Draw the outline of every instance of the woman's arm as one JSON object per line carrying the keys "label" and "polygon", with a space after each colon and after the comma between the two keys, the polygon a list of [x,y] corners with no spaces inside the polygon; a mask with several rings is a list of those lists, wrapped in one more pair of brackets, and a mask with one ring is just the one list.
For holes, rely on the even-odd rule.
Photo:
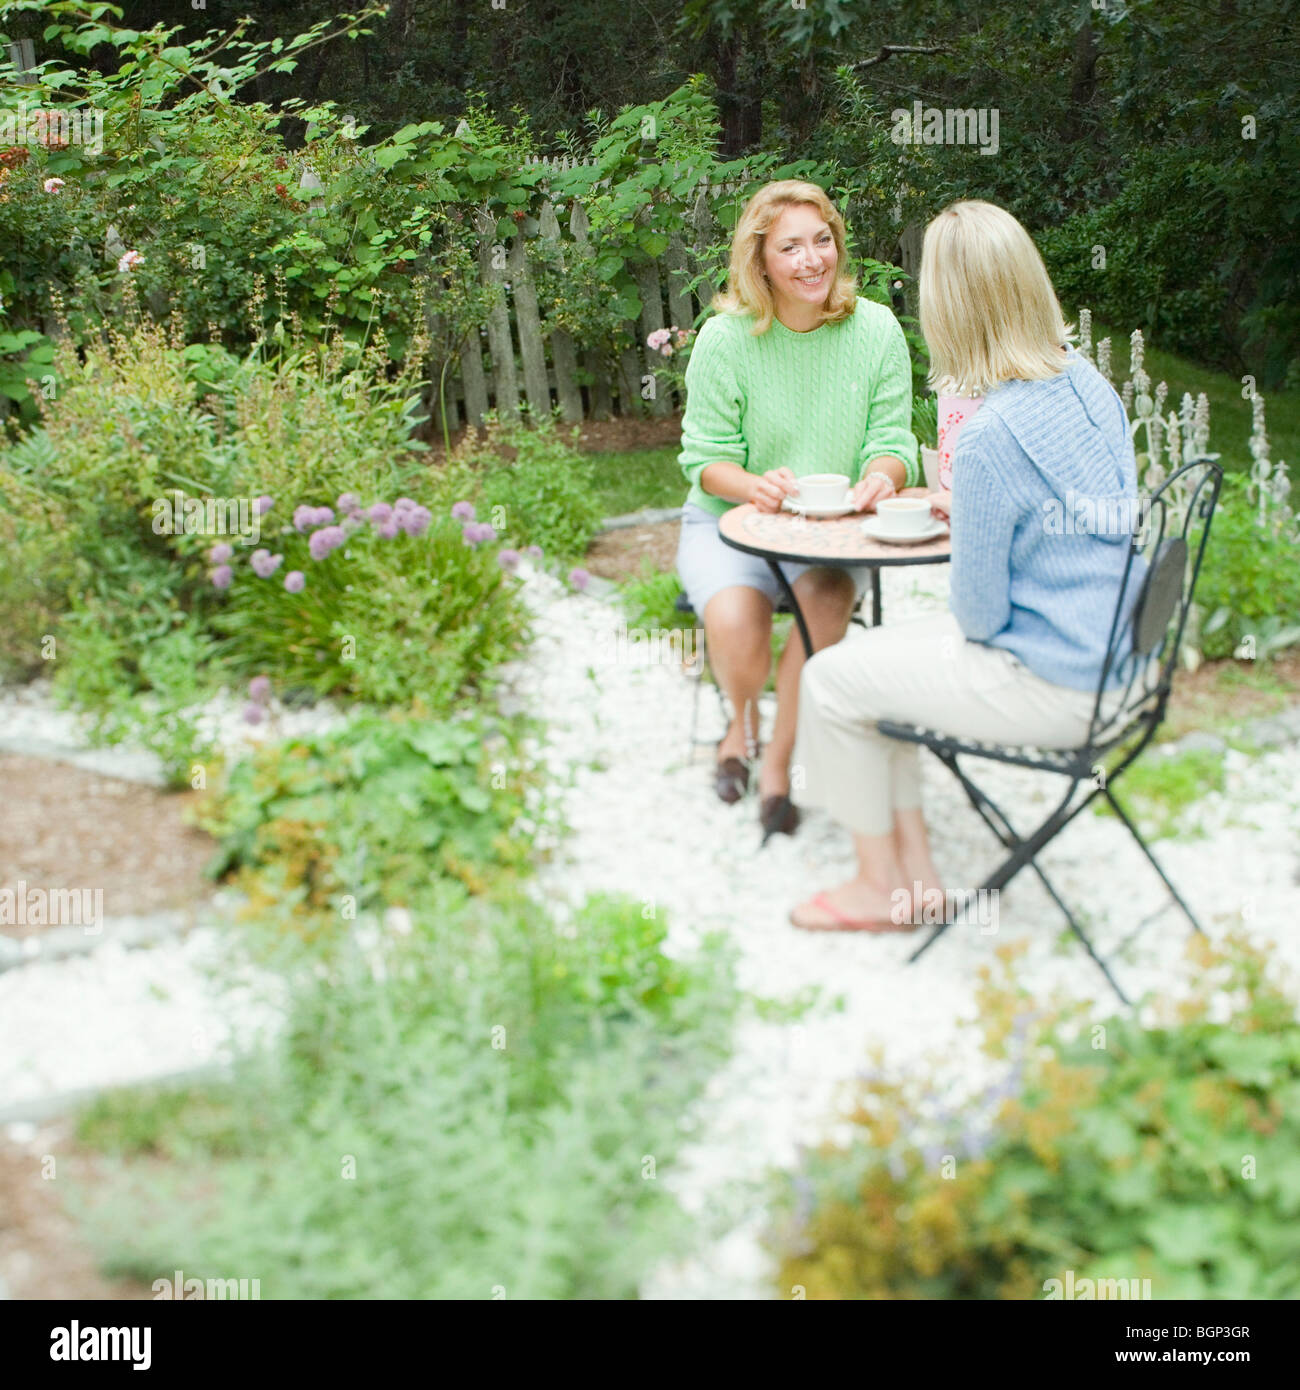
{"label": "woman's arm", "polygon": [[749,501],[748,447],[741,425],[744,398],[724,323],[710,318],[701,328],[685,372],[686,402],[682,423],[682,445],[678,463],[688,482],[712,494],[733,501]]}
{"label": "woman's arm", "polygon": [[973,641],[988,641],[1010,622],[1010,550],[1019,511],[995,471],[986,465],[980,449],[963,451],[960,470],[955,469],[951,505],[951,563],[949,607],[966,637]]}
{"label": "woman's arm", "polygon": [[912,380],[911,362],[902,328],[887,310],[883,321],[886,341],[871,389],[866,433],[859,455],[859,480],[873,472],[886,474],[897,490],[917,484],[920,477],[917,442],[911,428]]}

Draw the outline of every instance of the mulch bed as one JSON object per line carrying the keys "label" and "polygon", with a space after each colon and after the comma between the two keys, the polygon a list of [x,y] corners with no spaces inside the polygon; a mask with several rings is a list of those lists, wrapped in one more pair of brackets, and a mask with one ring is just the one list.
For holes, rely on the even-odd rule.
{"label": "mulch bed", "polygon": [[[103,889],[103,915],[141,914],[189,905],[212,894],[213,885],[201,872],[213,854],[213,842],[206,834],[182,823],[181,812],[196,798],[194,793],[171,793],[81,769],[69,764],[5,753],[0,755],[0,785],[8,789],[0,804],[0,888],[17,890],[20,882],[30,889]],[[5,925],[0,933],[17,938],[48,929],[42,926]]]}
{"label": "mulch bed", "polygon": [[680,522],[672,521],[642,526],[622,528],[604,533],[594,540],[584,560],[585,567],[593,574],[614,581],[640,576],[643,564],[648,560],[653,570],[662,572],[674,570]]}
{"label": "mulch bed", "polygon": [[1203,664],[1196,672],[1181,670],[1175,673],[1169,714],[1163,734],[1172,737],[1180,737],[1226,718],[1242,722],[1265,717],[1295,703],[1300,696],[1300,649],[1277,654],[1270,664],[1269,676],[1288,690],[1288,694],[1280,695],[1230,683],[1223,678],[1234,668],[1244,667],[1248,664],[1230,659]]}

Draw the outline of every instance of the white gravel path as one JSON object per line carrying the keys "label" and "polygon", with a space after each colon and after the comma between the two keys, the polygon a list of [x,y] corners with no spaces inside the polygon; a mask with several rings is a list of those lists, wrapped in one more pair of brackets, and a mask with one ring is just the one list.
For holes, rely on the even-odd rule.
{"label": "white gravel path", "polygon": [[[614,643],[621,610],[591,595],[563,596],[558,586],[541,579],[529,591],[539,612],[536,641],[514,681],[520,699],[549,720],[546,758],[559,785],[572,776],[564,811],[573,833],[539,883],[541,893],[575,903],[593,890],[625,893],[669,914],[671,947],[686,948],[704,931],[721,930],[740,947],[739,983],[760,996],[791,999],[807,988],[820,991],[821,1004],[796,1024],[749,1021],[739,1029],[735,1058],[709,1087],[699,1136],[677,1171],[663,1176],[714,1236],[699,1258],[662,1266],[646,1281],[642,1296],[657,1298],[769,1298],[769,1262],[756,1243],[763,1215],[752,1185],[769,1166],[793,1164],[799,1144],[816,1144],[832,1121],[837,1084],[865,1066],[872,1048],[881,1048],[887,1066],[921,1070],[945,1087],[963,1088],[976,1081],[980,1059],[956,1027],[972,1011],[974,974],[1000,941],[1029,940],[1019,971],[1036,992],[1058,987],[1111,1013],[1115,997],[1077,943],[1060,944],[1064,920],[1030,870],[1021,874],[1002,895],[996,936],[957,926],[917,965],[905,965],[915,937],[805,936],[786,921],[790,906],[850,872],[849,837],[822,815],[811,815],[794,838],[778,836],[760,853],[756,803],[727,807],[712,794],[709,749],[688,750],[693,685],[677,670]],[[1300,967],[1292,904],[1300,861],[1300,749],[1293,745],[1256,758],[1227,754],[1227,791],[1196,803],[1182,838],[1157,842],[1157,856],[1213,936],[1240,925]],[[1086,811],[1040,858],[1067,903],[1087,911],[1102,954],[1168,899],[1162,886],[1118,822]],[[1000,849],[941,763],[925,757],[925,803],[939,867],[949,888],[978,885]],[[1115,971],[1132,998],[1152,989],[1177,990],[1188,927],[1174,908],[1151,923]],[[989,764],[983,768],[987,790],[1024,826],[1060,795],[1061,779]],[[946,571],[885,572],[885,621],[946,603]],[[722,733],[715,694],[701,691],[701,733]]]}
{"label": "white gravel path", "polygon": [[[661,1173],[709,1237],[699,1257],[660,1266],[642,1288],[650,1298],[769,1298],[769,1262],[757,1244],[763,1217],[755,1185],[770,1167],[793,1164],[800,1145],[818,1142],[833,1119],[836,1085],[863,1067],[876,1047],[891,1067],[910,1065],[958,1088],[976,1081],[981,1062],[967,1042],[956,1047],[958,1021],[971,1013],[974,973],[1000,940],[1029,939],[1020,970],[1037,991],[1057,985],[1110,1011],[1114,1002],[1101,976],[1076,945],[1060,948],[1061,917],[1031,873],[1022,874],[1002,896],[998,934],[956,928],[917,966],[905,966],[913,938],[808,937],[790,928],[785,915],[795,902],[847,874],[848,837],[822,816],[810,816],[795,838],[776,837],[760,855],[755,802],[727,808],[711,793],[710,750],[687,748],[694,687],[678,670],[616,646],[621,609],[591,594],[577,595],[546,575],[533,575],[525,592],[537,614],[535,644],[513,668],[514,703],[544,715],[550,732],[538,754],[549,766],[572,833],[537,882],[538,893],[575,904],[595,890],[627,894],[669,914],[671,949],[686,950],[707,930],[724,931],[738,946],[740,984],[760,996],[783,999],[818,990],[818,1004],[797,1023],[745,1021],[737,1031],[735,1058],[710,1084],[697,1136],[675,1171]],[[275,1021],[259,980],[231,993],[208,972],[219,955],[221,926],[214,922],[144,949],[126,949],[110,938],[90,955],[25,965],[0,973],[0,1113],[43,1097],[214,1064]],[[1239,924],[1300,967],[1300,941],[1291,929],[1300,837],[1300,750],[1294,744],[1253,759],[1228,753],[1228,790],[1198,802],[1180,841],[1160,841],[1156,851],[1213,936]],[[1117,822],[1086,813],[1041,858],[1067,900],[1088,910],[1103,950],[1163,902],[1163,889]],[[110,774],[155,781],[149,755],[127,749],[87,752],[84,729],[39,687],[0,691],[0,746],[72,759]],[[998,848],[941,765],[927,758],[925,792],[938,863],[950,887],[977,883],[993,862]],[[1119,974],[1129,992],[1176,987],[1187,930],[1172,910],[1151,924]],[[344,716],[330,707],[287,712],[276,727],[249,728],[234,697],[216,704],[211,715],[228,747],[327,726]],[[944,603],[946,573],[885,573],[886,620]],[[988,789],[1026,821],[1049,800],[1058,780],[986,766]],[[716,697],[701,691],[701,733],[720,733]]]}
{"label": "white gravel path", "polygon": [[58,961],[37,961],[0,974],[0,1114],[8,1118],[43,1112],[52,1098],[225,1065],[235,1052],[253,1049],[263,1031],[278,1025],[273,979],[250,975],[245,984],[232,987],[225,948],[229,931],[212,925],[152,947],[129,949],[111,940],[93,952]]}

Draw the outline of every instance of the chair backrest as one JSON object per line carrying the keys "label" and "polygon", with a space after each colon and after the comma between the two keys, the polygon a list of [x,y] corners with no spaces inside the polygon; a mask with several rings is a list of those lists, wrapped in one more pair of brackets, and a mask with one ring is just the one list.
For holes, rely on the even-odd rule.
{"label": "chair backrest", "polygon": [[[1140,524],[1133,529],[1104,662],[1101,671],[1088,742],[1090,747],[1114,742],[1140,723],[1158,724],[1163,717],[1222,481],[1222,469],[1209,458],[1189,460],[1149,497],[1139,498]],[[1107,690],[1115,676],[1119,695]]]}

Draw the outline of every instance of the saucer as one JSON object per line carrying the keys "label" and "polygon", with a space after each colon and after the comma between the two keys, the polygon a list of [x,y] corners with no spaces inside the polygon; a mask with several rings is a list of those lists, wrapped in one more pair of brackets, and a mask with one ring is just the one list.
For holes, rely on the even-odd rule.
{"label": "saucer", "polygon": [[907,535],[890,532],[881,527],[878,516],[870,516],[861,521],[862,530],[870,539],[882,542],[906,545],[919,544],[937,539],[947,534],[949,530],[948,524],[936,518],[932,518],[930,525],[921,532]]}
{"label": "saucer", "polygon": [[829,519],[847,515],[855,510],[851,494],[846,494],[845,503],[829,506],[810,506],[787,496],[783,501],[783,508],[808,518],[817,519]]}

